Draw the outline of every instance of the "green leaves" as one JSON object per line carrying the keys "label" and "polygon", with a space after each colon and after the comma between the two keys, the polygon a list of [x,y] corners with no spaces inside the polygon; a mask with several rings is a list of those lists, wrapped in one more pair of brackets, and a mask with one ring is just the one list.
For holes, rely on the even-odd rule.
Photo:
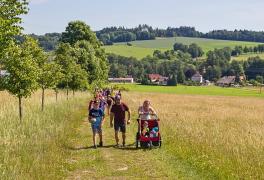
{"label": "green leaves", "polygon": [[2,52],[10,43],[14,38],[15,36],[20,34],[23,27],[19,26],[22,21],[20,15],[25,14],[26,14],[28,10],[27,5],[28,4],[26,0],[0,0],[0,52]]}
{"label": "green leaves", "polygon": [[39,68],[37,63],[35,60],[36,56],[34,56],[34,49],[36,48],[37,44],[34,40],[30,38],[26,38],[25,42],[20,45],[14,44],[16,43],[11,43],[7,49],[5,50],[5,54],[3,59],[4,69],[6,69],[10,74],[10,75],[3,78],[4,84],[4,88],[10,92],[18,97],[26,97],[30,96],[32,92],[36,90],[38,87],[38,82],[37,82],[39,74]]}
{"label": "green leaves", "polygon": [[[62,66],[63,72],[66,78],[65,84],[67,85],[71,80],[72,82],[75,76],[76,81],[75,83],[71,82],[70,84],[76,84],[72,87],[77,87],[76,83],[79,82],[79,87],[83,86],[81,82],[84,76],[86,76],[86,79],[89,84],[102,84],[106,82],[108,75],[109,70],[106,57],[104,50],[100,48],[101,44],[97,39],[95,34],[91,31],[90,27],[81,21],[74,21],[70,22],[66,28],[66,31],[62,33],[61,43],[59,47],[56,52],[56,59]],[[70,73],[72,68],[76,70],[72,74]],[[74,64],[76,63],[79,67]],[[82,72],[82,75],[79,73]]]}
{"label": "green leaves", "polygon": [[83,22],[81,21],[71,21],[66,28],[66,31],[62,33],[62,36],[61,41],[64,43],[69,43],[72,45],[74,45],[77,41],[84,40],[88,41],[89,42],[96,48],[100,47],[100,43],[97,39],[95,33],[93,33],[90,29],[90,27]]}

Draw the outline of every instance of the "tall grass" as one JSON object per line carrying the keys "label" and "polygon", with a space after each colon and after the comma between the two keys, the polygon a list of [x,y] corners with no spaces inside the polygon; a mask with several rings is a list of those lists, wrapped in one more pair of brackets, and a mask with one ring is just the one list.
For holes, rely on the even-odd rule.
{"label": "tall grass", "polygon": [[82,116],[74,111],[79,111],[79,108],[84,105],[85,101],[88,96],[88,93],[78,93],[67,101],[65,93],[61,92],[57,103],[53,91],[47,91],[46,98],[46,106],[44,112],[41,111],[41,92],[37,92],[30,98],[23,101],[24,115],[22,123],[20,123],[18,113],[18,102],[16,98],[5,92],[0,92],[0,175],[0,179],[57,179],[63,177],[67,170],[63,167],[67,152],[63,150],[62,146],[69,127],[70,122]]}
{"label": "tall grass", "polygon": [[[132,107],[132,111],[136,111],[138,105],[142,103],[144,99],[150,99],[161,118],[161,131],[164,142],[164,147],[162,148],[160,160],[166,162],[167,167],[173,171],[178,171],[177,174],[202,174],[202,178],[209,179],[215,178],[220,179],[263,179],[264,177],[264,120],[264,110],[263,112],[264,102],[262,99],[252,98],[230,97],[204,96],[199,96],[147,93],[140,93],[130,92],[127,96],[127,103]],[[184,166],[181,170],[181,165]]]}

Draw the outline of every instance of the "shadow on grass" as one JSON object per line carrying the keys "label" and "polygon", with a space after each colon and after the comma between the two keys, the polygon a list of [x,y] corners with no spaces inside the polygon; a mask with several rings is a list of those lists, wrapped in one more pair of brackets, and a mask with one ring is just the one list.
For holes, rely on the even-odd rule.
{"label": "shadow on grass", "polygon": [[[97,149],[112,148],[118,149],[121,150],[128,150],[132,151],[139,150],[147,151],[152,149],[150,148],[137,148],[135,147],[135,143],[131,143],[133,144],[129,144],[124,147],[122,146],[118,146],[118,147],[115,145],[106,145],[101,147],[97,146]],[[66,149],[76,151],[90,149],[94,149],[94,146],[87,146],[75,147],[67,146],[67,145],[63,147]],[[155,149],[157,148],[152,148]]]}
{"label": "shadow on grass", "polygon": [[[70,150],[76,151],[80,150],[93,149],[94,149],[94,146],[87,146],[73,147],[65,145],[64,148]],[[97,150],[99,147],[100,149],[103,148],[112,148],[115,146],[113,145],[105,145],[107,146],[103,146],[101,147],[97,146]]]}
{"label": "shadow on grass", "polygon": [[94,149],[94,146],[86,146],[76,147],[64,146],[65,149],[77,151],[80,150],[90,149]]}

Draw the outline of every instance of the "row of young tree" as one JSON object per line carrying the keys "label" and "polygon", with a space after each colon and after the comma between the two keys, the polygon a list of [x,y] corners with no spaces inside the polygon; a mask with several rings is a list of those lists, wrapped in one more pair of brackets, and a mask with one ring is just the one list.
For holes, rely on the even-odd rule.
{"label": "row of young tree", "polygon": [[220,78],[223,76],[236,76],[238,84],[240,80],[239,77],[242,76],[247,77],[248,80],[253,79],[257,79],[258,76],[264,77],[264,60],[260,59],[259,57],[251,58],[245,61],[241,61],[231,60],[232,48],[224,48],[222,49],[216,49],[208,52],[205,59],[194,59],[187,51],[186,53],[179,50],[176,51],[170,50],[163,53],[159,51],[155,51],[152,56],[148,56],[139,61],[136,58],[130,57],[131,58],[120,56],[113,54],[108,55],[108,58],[110,66],[109,77],[120,77],[133,76],[137,82],[146,82],[147,74],[158,74],[162,75],[171,79],[175,76],[178,83],[185,83],[186,81],[190,81],[192,76],[198,71],[204,78],[204,79],[216,82]]}
{"label": "row of young tree", "polygon": [[36,40],[29,36],[23,35],[21,32],[22,29],[20,25],[22,20],[20,15],[28,13],[27,0],[15,0],[13,1],[2,1],[0,6],[1,14],[0,22],[1,26],[0,31],[0,69],[5,70],[5,74],[1,75],[0,80],[0,90],[6,90],[18,98],[19,102],[19,116],[22,120],[22,99],[28,97],[40,87],[42,90],[42,111],[44,108],[45,89],[52,88],[57,92],[58,88],[64,88],[67,92],[67,100],[68,98],[68,92],[70,89],[74,91],[79,90],[83,90],[95,84],[98,86],[106,82],[108,74],[108,66],[106,56],[104,52],[101,48],[101,43],[97,40],[96,36],[84,22],[78,21],[70,22],[63,33],[58,47],[54,53],[49,55],[42,50]]}

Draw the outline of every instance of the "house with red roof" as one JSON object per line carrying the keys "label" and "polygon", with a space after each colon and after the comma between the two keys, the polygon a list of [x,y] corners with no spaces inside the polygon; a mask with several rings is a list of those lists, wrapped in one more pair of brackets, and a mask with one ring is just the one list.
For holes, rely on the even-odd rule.
{"label": "house with red roof", "polygon": [[166,77],[165,77],[159,74],[148,74],[148,78],[150,79],[151,83],[159,85],[167,85],[168,79],[170,78]]}

